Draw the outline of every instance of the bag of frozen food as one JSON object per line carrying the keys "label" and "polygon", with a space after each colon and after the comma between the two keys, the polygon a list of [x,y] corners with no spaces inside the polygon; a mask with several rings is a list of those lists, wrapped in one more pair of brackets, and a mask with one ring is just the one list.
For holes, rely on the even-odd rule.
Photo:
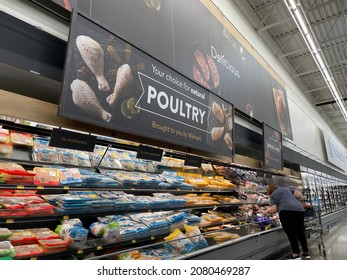
{"label": "bag of frozen food", "polygon": [[95,222],[91,224],[89,228],[90,232],[95,236],[99,238],[103,236],[104,234],[105,228],[107,225],[107,223]]}
{"label": "bag of frozen food", "polygon": [[195,250],[194,245],[190,239],[180,230],[179,229],[175,229],[170,235],[164,238],[168,243],[164,245],[172,252],[174,250],[178,251],[178,253],[183,254],[189,253]]}
{"label": "bag of frozen food", "polygon": [[57,226],[55,230],[55,234],[56,233],[63,239],[68,230],[75,226],[82,227],[82,223],[80,219],[76,218],[72,219],[70,219],[61,221],[62,224]]}
{"label": "bag of frozen food", "polygon": [[70,228],[69,228],[62,239],[66,241],[71,242],[70,246],[76,248],[81,248],[86,241],[87,240],[89,231],[86,229],[82,227],[78,226],[74,226]]}
{"label": "bag of frozen food", "polygon": [[199,227],[195,225],[195,226],[184,225],[184,228],[186,232],[185,235],[188,236],[193,243],[195,245],[196,249],[201,249],[209,246],[206,240],[202,234],[201,233]]}
{"label": "bag of frozen food", "polygon": [[116,222],[112,222],[108,224],[107,224],[105,228],[104,229],[104,233],[103,235],[105,243],[115,243],[118,239],[120,235],[120,225]]}

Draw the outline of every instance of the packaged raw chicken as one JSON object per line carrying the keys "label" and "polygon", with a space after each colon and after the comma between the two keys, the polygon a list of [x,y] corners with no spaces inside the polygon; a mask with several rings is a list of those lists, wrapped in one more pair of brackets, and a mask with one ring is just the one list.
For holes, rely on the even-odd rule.
{"label": "packaged raw chicken", "polygon": [[82,183],[83,179],[82,181],[81,175],[78,169],[76,168],[67,168],[65,169],[59,169],[59,173],[60,183],[65,185],[68,184],[78,184]]}
{"label": "packaged raw chicken", "polygon": [[0,162],[0,172],[7,171],[25,171],[25,169],[20,165],[16,163],[12,162]]}
{"label": "packaged raw chicken", "polygon": [[14,257],[15,255],[15,250],[12,244],[8,241],[0,241],[0,258],[7,257]]}
{"label": "packaged raw chicken", "polygon": [[22,245],[13,247],[15,248],[16,257],[21,258],[26,257],[30,257],[37,256],[44,253],[41,247],[37,244],[30,244],[26,245]]}
{"label": "packaged raw chicken", "polygon": [[14,144],[30,146],[33,146],[33,138],[32,134],[19,132],[11,131],[10,134],[10,138],[12,143]]}
{"label": "packaged raw chicken", "polygon": [[27,230],[22,230],[24,231],[17,231],[13,232],[13,235],[7,239],[14,245],[14,246],[32,244],[36,244],[37,243],[37,239],[33,233],[31,231]]}
{"label": "packaged raw chicken", "polygon": [[99,238],[103,236],[104,234],[105,228],[107,225],[107,223],[95,222],[90,225],[89,230],[93,235]]}
{"label": "packaged raw chicken", "polygon": [[0,240],[5,239],[11,236],[12,234],[12,232],[7,228],[0,228]]}
{"label": "packaged raw chicken", "polygon": [[108,224],[107,224],[105,228],[104,227],[104,232],[103,236],[105,241],[105,243],[114,243],[119,239],[120,233],[120,225],[116,222],[112,222]]}
{"label": "packaged raw chicken", "polygon": [[43,246],[51,248],[54,247],[67,247],[70,243],[67,241],[65,241],[60,238],[55,238],[53,239],[45,239],[39,240],[39,244],[43,245]]}
{"label": "packaged raw chicken", "polygon": [[59,177],[59,173],[58,169],[52,168],[46,168],[36,167],[34,169],[34,173],[36,174],[34,177],[34,183],[37,185],[41,185],[39,184],[46,185],[51,185],[55,186],[60,184]]}
{"label": "packaged raw chicken", "polygon": [[12,144],[8,143],[0,143],[0,155],[8,155],[12,154],[13,149]]}
{"label": "packaged raw chicken", "polygon": [[48,228],[33,228],[29,230],[35,235],[35,237],[39,240],[57,239],[60,238],[58,234],[57,234],[53,231]]}
{"label": "packaged raw chicken", "polygon": [[5,129],[2,129],[1,127],[0,132],[0,143],[9,143],[10,141],[10,135],[9,130]]}
{"label": "packaged raw chicken", "polygon": [[70,243],[70,242],[64,240],[60,238],[56,238],[58,239],[50,239],[40,240],[38,241],[39,243],[42,247],[44,253],[54,253],[63,251],[67,250]]}

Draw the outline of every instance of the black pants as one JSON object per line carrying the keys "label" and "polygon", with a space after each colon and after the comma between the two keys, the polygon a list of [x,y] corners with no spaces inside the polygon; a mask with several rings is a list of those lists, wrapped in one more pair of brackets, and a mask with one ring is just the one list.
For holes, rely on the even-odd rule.
{"label": "black pants", "polygon": [[293,254],[300,254],[299,242],[305,254],[308,252],[308,248],[307,241],[304,230],[304,212],[294,211],[282,210],[279,215],[282,226],[289,240]]}

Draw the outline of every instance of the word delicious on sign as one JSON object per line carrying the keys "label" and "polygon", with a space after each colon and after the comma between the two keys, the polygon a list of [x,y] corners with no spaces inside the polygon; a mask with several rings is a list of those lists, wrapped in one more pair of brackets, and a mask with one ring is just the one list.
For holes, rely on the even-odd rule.
{"label": "word delicious on sign", "polygon": [[137,107],[141,100],[141,109],[187,126],[207,132],[207,118],[209,110],[208,106],[160,82],[142,73],[139,73],[143,92],[137,103]]}

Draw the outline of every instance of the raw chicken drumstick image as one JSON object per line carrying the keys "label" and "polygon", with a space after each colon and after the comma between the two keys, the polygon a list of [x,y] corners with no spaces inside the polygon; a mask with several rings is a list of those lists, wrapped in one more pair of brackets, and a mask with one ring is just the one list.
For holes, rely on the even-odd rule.
{"label": "raw chicken drumstick image", "polygon": [[133,76],[131,68],[128,64],[123,64],[118,70],[114,89],[113,93],[106,98],[107,103],[113,108],[115,105],[118,97],[132,84],[133,80]]}
{"label": "raw chicken drumstick image", "polygon": [[76,79],[71,83],[72,97],[73,101],[77,107],[88,114],[96,116],[100,118],[106,122],[110,122],[112,116],[110,113],[103,109],[94,92],[89,86],[88,84],[81,80]]}
{"label": "raw chicken drumstick image", "polygon": [[110,89],[109,85],[104,75],[104,51],[98,42],[87,36],[81,35],[77,37],[76,42],[77,47],[84,61],[96,77],[98,84],[98,89],[102,91],[109,91]]}

